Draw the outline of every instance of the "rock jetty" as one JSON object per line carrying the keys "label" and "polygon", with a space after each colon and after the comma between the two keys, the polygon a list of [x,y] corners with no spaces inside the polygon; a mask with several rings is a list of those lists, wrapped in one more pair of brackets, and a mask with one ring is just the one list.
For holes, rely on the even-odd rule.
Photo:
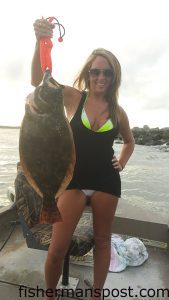
{"label": "rock jetty", "polygon": [[[148,125],[144,125],[142,128],[138,127],[133,127],[132,130],[136,144],[141,145],[152,146],[161,145],[165,145],[167,142],[167,146],[169,149],[169,127],[167,127],[160,129],[158,127],[154,128],[150,128]],[[123,142],[119,134],[115,142],[120,144]]]}
{"label": "rock jetty", "polygon": [[144,125],[143,128],[135,127],[132,130],[135,139],[135,143],[141,145],[145,145],[149,146],[156,145],[162,145],[169,142],[169,127],[167,127],[159,129],[158,127],[156,128],[151,128],[147,125]]}

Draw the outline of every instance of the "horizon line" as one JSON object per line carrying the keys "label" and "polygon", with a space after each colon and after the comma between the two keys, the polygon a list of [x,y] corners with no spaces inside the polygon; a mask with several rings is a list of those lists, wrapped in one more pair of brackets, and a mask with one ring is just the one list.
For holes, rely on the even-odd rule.
{"label": "horizon line", "polygon": [[[169,126],[161,127],[158,126],[154,127],[150,127],[151,126],[146,124],[141,127],[139,126],[134,126],[130,129],[138,128],[142,128],[143,130],[144,127],[148,127],[148,128],[153,129],[157,128],[162,129],[168,128],[169,130]],[[4,128],[15,129],[20,129],[21,128],[21,124],[20,126],[18,125],[0,125],[1,130],[2,129]]]}

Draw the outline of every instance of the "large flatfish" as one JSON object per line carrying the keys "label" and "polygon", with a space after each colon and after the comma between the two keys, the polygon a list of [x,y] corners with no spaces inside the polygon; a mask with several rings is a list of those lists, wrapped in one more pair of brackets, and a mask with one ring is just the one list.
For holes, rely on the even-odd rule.
{"label": "large flatfish", "polygon": [[[73,175],[75,160],[75,149],[72,131],[68,121],[65,115],[63,100],[63,86],[59,85],[52,77],[49,71],[46,71],[41,85],[36,88],[32,94],[28,95],[25,110],[25,114],[21,125],[19,143],[20,162],[25,176],[32,187],[42,198],[42,207],[39,219],[40,224],[52,223],[63,220],[57,207],[57,199],[66,188],[71,180]],[[28,104],[30,101],[31,105]]]}

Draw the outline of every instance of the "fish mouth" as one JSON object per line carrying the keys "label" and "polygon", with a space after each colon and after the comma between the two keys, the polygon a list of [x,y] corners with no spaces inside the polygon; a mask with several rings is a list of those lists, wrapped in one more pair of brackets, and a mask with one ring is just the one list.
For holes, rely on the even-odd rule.
{"label": "fish mouth", "polygon": [[43,78],[42,84],[45,85],[50,86],[52,83],[54,86],[54,81],[53,83],[54,79],[52,77],[50,70],[47,69],[44,73]]}
{"label": "fish mouth", "polygon": [[36,103],[31,103],[31,105],[30,109],[33,114],[38,114],[39,116],[39,114],[43,115],[45,114],[41,111],[39,109],[35,104]]}
{"label": "fish mouth", "polygon": [[27,101],[26,106],[27,110],[34,114],[43,115],[53,113],[57,110],[58,111],[63,110],[63,88],[64,86],[60,84],[56,81],[53,78],[50,71],[46,70],[44,74],[42,84],[36,87],[33,93],[29,94],[26,101]]}
{"label": "fish mouth", "polygon": [[40,112],[41,111],[48,112],[57,108],[61,105],[63,105],[63,95],[62,90],[59,86],[59,88],[54,88],[50,86],[43,85],[41,86],[40,86],[38,91],[37,94],[37,98],[35,95],[35,103],[36,103],[38,99],[39,105]]}
{"label": "fish mouth", "polygon": [[33,102],[33,107],[34,111],[38,113],[39,114],[44,114],[52,112],[55,109],[56,105],[56,101],[57,93],[55,89],[52,89],[47,86],[46,87],[42,85],[42,86],[37,87],[35,91]]}
{"label": "fish mouth", "polygon": [[43,84],[41,85],[47,85],[49,87],[57,89],[61,88],[65,87],[64,86],[60,84],[52,77],[51,72],[51,71],[47,69],[44,73],[43,78],[43,82],[42,80]]}
{"label": "fish mouth", "polygon": [[46,70],[44,74],[42,84],[35,89],[34,96],[34,101],[35,107],[34,111],[41,114],[51,113],[51,112],[55,111],[56,107],[63,106],[63,95],[62,91],[64,86],[60,84],[55,80],[53,78],[51,74],[50,70]]}

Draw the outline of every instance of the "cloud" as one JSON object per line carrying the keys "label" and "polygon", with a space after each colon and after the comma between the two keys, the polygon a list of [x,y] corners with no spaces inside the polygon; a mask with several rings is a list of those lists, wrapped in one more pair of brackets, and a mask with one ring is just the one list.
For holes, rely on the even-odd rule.
{"label": "cloud", "polygon": [[169,41],[162,37],[158,37],[158,39],[150,40],[145,40],[145,47],[142,47],[141,52],[137,45],[133,48],[131,50],[134,54],[129,53],[129,58],[127,62],[123,64],[123,74],[122,93],[124,97],[130,98],[130,102],[134,103],[137,102],[137,107],[144,109],[157,109],[162,108],[169,109],[169,87],[168,83],[169,73],[169,68],[166,66],[169,66]]}
{"label": "cloud", "polygon": [[6,78],[7,81],[11,81],[9,80],[16,81],[21,80],[23,78],[25,69],[25,61],[21,59],[17,58],[19,59],[14,59],[8,60],[8,62],[1,63],[0,67],[1,71],[0,78],[2,79]]}
{"label": "cloud", "polygon": [[[30,71],[35,39],[32,25],[35,19],[42,16],[46,17],[55,14],[65,27],[66,31],[64,42],[60,45],[57,41],[58,34],[57,29],[54,33],[54,46],[52,51],[53,69],[53,75],[60,82],[66,84],[72,84],[74,77],[93,48],[102,47],[109,49],[116,55],[120,62],[122,67],[122,85],[120,91],[120,96],[119,103],[126,108],[133,126],[141,123],[164,124],[166,125],[167,119],[167,112],[169,115],[169,87],[168,83],[169,73],[169,45],[168,32],[169,28],[168,9],[168,0],[148,0],[105,0],[102,6],[95,0],[82,3],[78,0],[69,1],[65,0],[58,2],[56,11],[56,0],[50,0],[50,5],[44,0],[38,0],[32,5],[20,0],[13,2],[5,0],[3,9],[0,13],[1,31],[1,48],[0,67],[1,103],[0,120],[5,119],[6,110],[11,110],[11,117],[16,102],[18,112],[23,106],[23,102],[24,96],[32,90],[30,83]],[[15,7],[20,8],[13,14]],[[26,11],[26,14],[20,14],[21,11]],[[158,118],[159,112],[161,120]]]}

